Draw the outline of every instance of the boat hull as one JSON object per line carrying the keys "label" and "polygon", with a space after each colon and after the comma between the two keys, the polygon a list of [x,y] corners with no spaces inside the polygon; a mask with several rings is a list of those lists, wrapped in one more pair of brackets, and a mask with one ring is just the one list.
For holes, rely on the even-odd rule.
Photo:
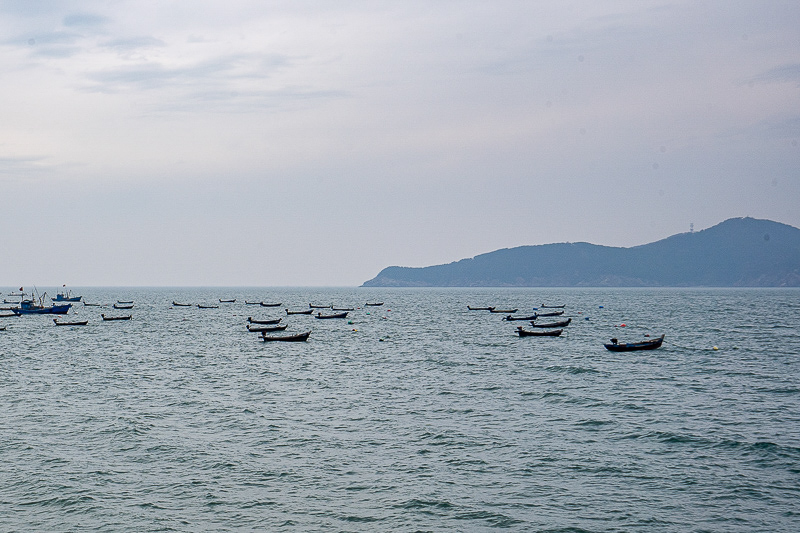
{"label": "boat hull", "polygon": [[646,350],[653,350],[661,347],[664,339],[664,334],[660,338],[636,343],[626,343],[622,344],[614,343],[604,344],[604,346],[607,350],[615,352],[641,351]]}
{"label": "boat hull", "polygon": [[48,307],[40,308],[36,307],[30,308],[12,308],[11,311],[17,315],[38,314],[55,314],[62,315],[67,314],[72,305],[70,304],[65,304],[63,305],[55,305]]}

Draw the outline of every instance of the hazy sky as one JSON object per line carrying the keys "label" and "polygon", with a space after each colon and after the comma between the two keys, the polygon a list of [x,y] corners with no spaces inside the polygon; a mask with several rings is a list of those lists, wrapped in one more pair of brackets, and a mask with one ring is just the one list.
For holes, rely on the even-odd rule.
{"label": "hazy sky", "polygon": [[364,1],[68,1],[3,0],[0,4],[0,187],[4,257],[0,285],[358,285],[389,265],[418,266],[445,263],[506,247],[568,241],[623,246],[648,243],[683,231],[704,229],[730,217],[749,216],[800,225],[800,1]]}

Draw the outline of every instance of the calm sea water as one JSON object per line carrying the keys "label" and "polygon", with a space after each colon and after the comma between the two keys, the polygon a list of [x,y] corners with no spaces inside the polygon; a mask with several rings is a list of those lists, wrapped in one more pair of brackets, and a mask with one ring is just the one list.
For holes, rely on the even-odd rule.
{"label": "calm sea water", "polygon": [[[0,531],[541,531],[554,532],[637,531],[800,532],[800,290],[669,289],[84,289],[73,290],[90,302],[136,301],[132,311],[77,305],[68,318],[89,318],[86,327],[54,327],[51,317],[0,318],[0,417]],[[467,310],[467,305],[509,306],[526,313],[542,303],[564,303],[573,321],[560,338],[519,338],[500,315]],[[265,343],[244,328],[246,317],[285,317],[289,332],[313,331],[308,343]],[[666,333],[665,346],[653,352],[611,353],[601,345],[611,337],[626,341]],[[285,315],[284,308],[307,308],[309,303],[358,308],[344,321]],[[172,308],[171,301],[214,304],[221,298],[238,299],[217,309]],[[131,322],[102,322],[99,314],[134,314]],[[283,302],[278,310],[244,304],[245,300]],[[367,302],[384,301],[383,307],[363,307]]]}

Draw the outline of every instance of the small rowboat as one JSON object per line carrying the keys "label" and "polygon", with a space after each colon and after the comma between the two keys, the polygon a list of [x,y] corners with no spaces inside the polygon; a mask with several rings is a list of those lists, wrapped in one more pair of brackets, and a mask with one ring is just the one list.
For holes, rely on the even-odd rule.
{"label": "small rowboat", "polygon": [[261,333],[266,332],[283,331],[288,328],[288,324],[277,326],[279,325],[273,326],[258,326],[254,327],[248,324],[247,327],[248,331],[253,332],[257,332]]}
{"label": "small rowboat", "polygon": [[270,303],[260,302],[260,305],[263,307],[280,307],[282,304],[282,302],[276,303]]}
{"label": "small rowboat", "polygon": [[560,316],[564,314],[564,313],[563,309],[562,311],[557,311],[541,313],[536,313],[537,318],[538,317],[545,317]]}
{"label": "small rowboat", "polygon": [[342,318],[346,318],[348,314],[347,312],[341,312],[343,313],[339,313],[328,315],[324,315],[320,313],[314,316],[319,319],[329,319]]}
{"label": "small rowboat", "polygon": [[356,309],[352,308],[340,308],[332,307],[330,308],[334,311],[353,311]]}
{"label": "small rowboat", "polygon": [[5,318],[16,317],[21,316],[17,314],[12,312],[13,313],[4,314],[0,314],[0,318]]}
{"label": "small rowboat", "polygon": [[307,341],[311,331],[295,335],[283,336],[268,336],[262,334],[261,339],[264,341],[273,341],[296,342],[300,342]]}
{"label": "small rowboat", "polygon": [[490,313],[502,313],[509,314],[514,313],[518,311],[518,308],[510,309],[498,309],[493,308],[489,309]]}
{"label": "small rowboat", "polygon": [[56,326],[84,326],[88,324],[88,320],[80,321],[63,322],[59,322],[58,319],[53,319],[54,322]]}
{"label": "small rowboat", "polygon": [[117,316],[106,316],[105,314],[101,314],[102,319],[105,321],[123,321],[130,320],[132,319],[132,315]]}
{"label": "small rowboat", "polygon": [[492,307],[475,307],[467,305],[469,311],[470,310],[482,310],[491,311],[496,308]]}
{"label": "small rowboat", "polygon": [[544,331],[533,331],[525,330],[521,327],[517,327],[517,332],[520,337],[535,336],[560,336],[564,329],[559,329]]}
{"label": "small rowboat", "polygon": [[114,309],[131,309],[135,306],[132,304],[120,304],[116,303],[112,305]]}
{"label": "small rowboat", "polygon": [[135,302],[133,301],[125,301],[117,300],[117,302],[115,303],[122,304],[132,304]]}
{"label": "small rowboat", "polygon": [[222,303],[232,303],[236,302],[236,299],[219,299],[219,302]]}
{"label": "small rowboat", "polygon": [[538,324],[534,322],[531,322],[531,327],[542,328],[556,328],[565,327],[569,325],[572,319],[570,317],[569,319],[545,324]]}
{"label": "small rowboat", "polygon": [[250,305],[258,305],[262,302],[250,301],[245,300],[245,304]]}
{"label": "small rowboat", "polygon": [[662,344],[665,336],[663,334],[658,338],[640,342],[619,344],[616,338],[612,338],[610,344],[603,344],[608,351],[620,352],[646,350],[651,350],[659,348]]}
{"label": "small rowboat", "polygon": [[200,309],[218,309],[219,307],[219,305],[207,305],[199,304],[196,306]]}
{"label": "small rowboat", "polygon": [[524,317],[516,317],[512,315],[508,315],[501,320],[510,321],[514,321],[527,320],[525,321],[535,320],[538,316],[535,314],[530,316]]}
{"label": "small rowboat", "polygon": [[365,303],[365,306],[380,306],[384,305],[384,302],[376,302],[372,303],[369,302]]}
{"label": "small rowboat", "polygon": [[83,302],[84,306],[89,306],[98,307],[103,306],[103,304],[97,303],[88,303],[85,301]]}
{"label": "small rowboat", "polygon": [[252,317],[248,317],[247,320],[250,323],[255,324],[268,325],[277,324],[281,322],[282,318],[263,320],[253,319]]}
{"label": "small rowboat", "polygon": [[557,305],[550,305],[542,304],[541,303],[540,308],[565,308],[565,304]]}
{"label": "small rowboat", "polygon": [[173,301],[172,304],[173,306],[178,307],[191,307],[192,305],[193,304],[185,303],[179,303],[175,301]]}
{"label": "small rowboat", "polygon": [[314,309],[327,309],[332,308],[332,305],[319,305],[309,304],[309,308]]}
{"label": "small rowboat", "polygon": [[308,315],[312,314],[313,310],[313,309],[304,310],[300,311],[291,311],[287,308],[286,311],[287,315]]}

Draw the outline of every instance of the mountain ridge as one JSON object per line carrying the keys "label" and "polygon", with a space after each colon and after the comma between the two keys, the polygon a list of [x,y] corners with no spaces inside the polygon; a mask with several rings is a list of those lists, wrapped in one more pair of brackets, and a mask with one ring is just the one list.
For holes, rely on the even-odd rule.
{"label": "mountain ridge", "polygon": [[531,245],[500,249],[446,264],[423,267],[408,267],[392,266],[385,268],[374,278],[365,282],[362,287],[488,287],[653,286],[704,286],[757,287],[800,286],[800,229],[778,222],[747,217],[729,219],[704,230],[676,234],[654,242],[627,248],[598,245],[584,242]]}

